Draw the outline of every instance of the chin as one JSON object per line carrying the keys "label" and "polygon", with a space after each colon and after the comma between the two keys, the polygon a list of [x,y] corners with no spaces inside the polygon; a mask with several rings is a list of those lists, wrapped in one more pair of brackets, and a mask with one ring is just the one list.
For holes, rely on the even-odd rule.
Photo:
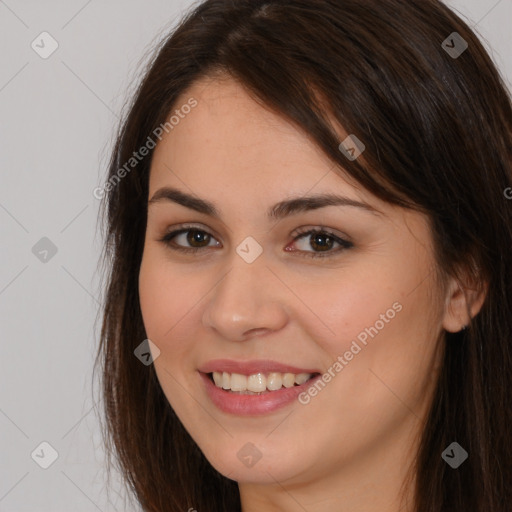
{"label": "chin", "polygon": [[293,446],[281,445],[280,449],[269,446],[267,449],[263,443],[239,442],[230,439],[229,447],[222,448],[217,446],[216,453],[211,453],[207,450],[202,450],[211,465],[224,476],[239,483],[272,484],[289,480],[297,476],[305,470],[304,461],[299,458],[300,453],[293,453]]}

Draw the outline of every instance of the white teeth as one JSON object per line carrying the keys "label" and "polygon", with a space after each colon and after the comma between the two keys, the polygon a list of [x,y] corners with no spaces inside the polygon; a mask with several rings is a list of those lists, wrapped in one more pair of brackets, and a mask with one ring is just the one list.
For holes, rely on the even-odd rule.
{"label": "white teeth", "polygon": [[270,373],[267,378],[267,389],[272,390],[277,390],[281,388],[282,386],[282,374],[280,373]]}
{"label": "white teeth", "polygon": [[227,372],[223,372],[222,377],[222,388],[227,390],[230,389],[231,383],[231,376]]}
{"label": "white teeth", "polygon": [[310,374],[302,373],[301,374],[297,374],[295,377],[295,383],[299,385],[303,384],[304,383],[310,378]]}
{"label": "white teeth", "polygon": [[230,389],[233,391],[244,391],[251,388],[248,388],[248,378],[244,375],[236,374],[232,374],[231,377],[231,384]]}
{"label": "white teeth", "polygon": [[293,387],[295,382],[295,375],[291,373],[285,373],[283,377],[283,386],[287,388]]}
{"label": "white teeth", "polygon": [[223,375],[219,372],[214,372],[213,375],[214,381],[216,386],[218,387],[222,387],[223,381]]}
{"label": "white teeth", "polygon": [[[247,378],[247,390],[255,392],[262,392],[266,390],[267,384],[267,380],[265,375],[260,373],[255,374],[251,375]],[[237,374],[233,374],[233,376]]]}
{"label": "white teeth", "polygon": [[299,374],[272,372],[267,375],[260,373],[256,373],[248,376],[235,373],[231,374],[226,372],[213,372],[213,379],[216,386],[223,389],[246,394],[251,394],[278,390],[283,387],[290,388],[296,384],[299,385],[303,384],[311,378],[313,374],[303,373]]}

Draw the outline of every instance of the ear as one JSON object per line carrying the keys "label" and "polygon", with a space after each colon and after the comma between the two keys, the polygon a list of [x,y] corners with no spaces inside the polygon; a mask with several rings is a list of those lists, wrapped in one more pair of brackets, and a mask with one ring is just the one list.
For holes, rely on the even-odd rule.
{"label": "ear", "polygon": [[482,282],[470,285],[462,283],[454,277],[450,277],[445,298],[445,311],[442,324],[445,330],[449,332],[457,332],[469,325],[471,319],[477,315],[483,304],[487,294],[488,286],[488,282]]}

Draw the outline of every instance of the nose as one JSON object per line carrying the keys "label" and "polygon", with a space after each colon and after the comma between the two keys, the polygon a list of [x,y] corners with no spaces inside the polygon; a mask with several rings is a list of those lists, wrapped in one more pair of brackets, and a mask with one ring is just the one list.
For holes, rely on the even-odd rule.
{"label": "nose", "polygon": [[203,326],[214,330],[221,339],[236,341],[244,341],[253,337],[282,329],[288,323],[288,314],[285,307],[286,289],[267,266],[263,255],[251,263],[247,263],[235,253],[228,267],[218,283],[208,295],[209,299],[203,313]]}

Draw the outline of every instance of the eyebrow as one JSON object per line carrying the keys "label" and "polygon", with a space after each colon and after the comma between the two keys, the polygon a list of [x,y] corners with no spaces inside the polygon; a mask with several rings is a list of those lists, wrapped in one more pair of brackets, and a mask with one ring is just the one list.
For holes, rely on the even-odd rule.
{"label": "eyebrow", "polygon": [[[377,215],[383,215],[380,211],[366,203],[343,196],[325,193],[326,194],[313,195],[288,199],[277,203],[268,210],[267,214],[268,220],[278,220],[291,215],[306,211],[318,209],[330,206],[348,206],[362,209]],[[213,203],[189,194],[175,188],[167,187],[162,187],[155,192],[153,196],[148,202],[148,206],[164,201],[176,203],[200,213],[220,219],[220,213]]]}

